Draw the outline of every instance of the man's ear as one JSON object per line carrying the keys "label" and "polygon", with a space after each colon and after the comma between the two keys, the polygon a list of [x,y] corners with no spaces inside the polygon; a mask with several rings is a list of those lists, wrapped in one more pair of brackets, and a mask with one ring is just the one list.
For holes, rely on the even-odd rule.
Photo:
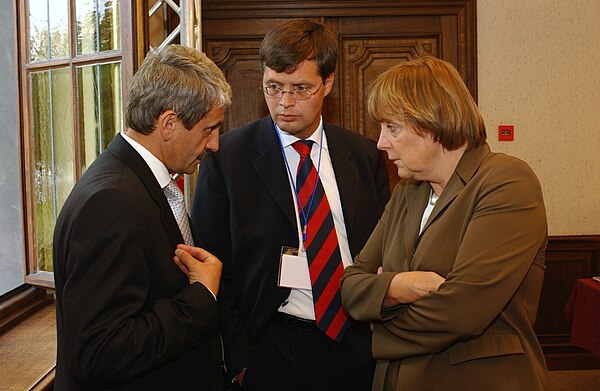
{"label": "man's ear", "polygon": [[330,92],[333,86],[335,78],[335,73],[331,73],[325,80],[324,85],[324,96],[327,96]]}
{"label": "man's ear", "polygon": [[178,119],[177,114],[172,110],[167,110],[158,117],[156,125],[156,130],[160,133],[162,141],[168,141],[172,136],[175,130],[176,122]]}

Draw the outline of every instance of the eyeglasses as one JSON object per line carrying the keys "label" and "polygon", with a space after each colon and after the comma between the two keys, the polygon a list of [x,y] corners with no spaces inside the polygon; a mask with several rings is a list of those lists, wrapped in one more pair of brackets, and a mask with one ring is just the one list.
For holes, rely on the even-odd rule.
{"label": "eyeglasses", "polygon": [[297,101],[306,101],[312,98],[314,94],[316,94],[324,84],[322,83],[316,90],[312,91],[302,87],[295,87],[290,91],[286,91],[278,87],[274,86],[262,87],[260,89],[268,99],[281,99],[284,95],[286,93],[290,94],[291,97]]}

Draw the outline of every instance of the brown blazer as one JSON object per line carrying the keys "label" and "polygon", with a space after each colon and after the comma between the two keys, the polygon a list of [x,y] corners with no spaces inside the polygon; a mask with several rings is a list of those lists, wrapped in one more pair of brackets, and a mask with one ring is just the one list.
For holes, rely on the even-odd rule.
{"label": "brown blazer", "polygon": [[[353,265],[346,268],[341,289],[344,306],[355,319],[373,321],[373,354],[378,361],[373,390],[382,390],[386,370],[390,362],[400,363],[396,384],[397,390],[544,390],[546,382],[546,367],[542,352],[533,330],[544,273],[545,250],[547,243],[547,224],[541,189],[538,180],[528,165],[519,159],[502,154],[492,153],[486,144],[465,153],[436,204],[423,232],[419,235],[420,221],[429,198],[430,186],[427,182],[400,183],[396,188],[379,223]],[[380,309],[391,280],[396,273],[414,270],[433,271],[447,278],[438,291],[423,297],[412,304],[385,311]],[[383,266],[384,274],[377,275],[378,266]]]}

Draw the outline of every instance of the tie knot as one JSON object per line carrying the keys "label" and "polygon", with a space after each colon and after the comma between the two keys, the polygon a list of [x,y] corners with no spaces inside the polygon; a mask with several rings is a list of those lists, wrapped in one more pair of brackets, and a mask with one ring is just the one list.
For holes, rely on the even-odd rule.
{"label": "tie knot", "polygon": [[310,154],[312,146],[315,142],[311,140],[298,140],[292,144],[293,148],[300,154],[301,158],[305,158],[306,157]]}

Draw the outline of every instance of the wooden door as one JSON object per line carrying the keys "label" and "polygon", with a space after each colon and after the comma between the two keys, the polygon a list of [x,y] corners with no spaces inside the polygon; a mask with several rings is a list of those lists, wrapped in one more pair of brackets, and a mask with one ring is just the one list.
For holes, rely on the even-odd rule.
{"label": "wooden door", "polygon": [[[307,17],[325,24],[339,39],[340,54],[334,87],[326,100],[323,114],[325,121],[346,127],[377,141],[380,127],[366,116],[363,104],[365,89],[378,74],[395,64],[428,53],[448,61],[455,65],[475,98],[477,89],[476,78],[475,0],[455,1],[329,1],[233,1],[203,0],[202,8],[203,49],[224,72],[233,89],[233,106],[227,113],[223,128],[224,132],[260,118],[268,113],[260,88],[262,79],[258,57],[260,43],[266,32],[274,25],[287,19],[298,17]],[[388,165],[393,187],[397,181],[396,168]]]}

